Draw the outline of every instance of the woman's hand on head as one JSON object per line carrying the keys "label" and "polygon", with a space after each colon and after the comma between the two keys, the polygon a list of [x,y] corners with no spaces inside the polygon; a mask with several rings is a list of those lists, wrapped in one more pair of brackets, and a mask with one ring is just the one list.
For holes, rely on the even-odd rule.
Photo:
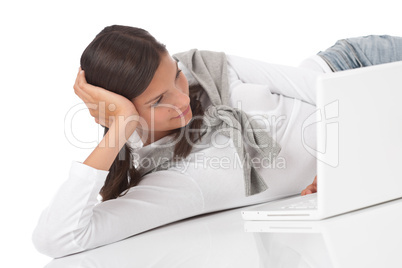
{"label": "woman's hand on head", "polygon": [[120,120],[125,120],[131,116],[138,116],[138,113],[133,103],[128,99],[123,96],[102,88],[87,83],[84,72],[80,67],[73,89],[74,87],[75,94],[82,99],[88,108],[90,113],[94,118],[96,123],[100,124],[103,126],[110,128],[111,124],[119,117],[124,116]]}
{"label": "woman's hand on head", "polygon": [[315,193],[317,192],[317,176],[316,176],[313,182],[313,183],[306,187],[306,189],[304,189],[301,193],[302,197],[304,195]]}

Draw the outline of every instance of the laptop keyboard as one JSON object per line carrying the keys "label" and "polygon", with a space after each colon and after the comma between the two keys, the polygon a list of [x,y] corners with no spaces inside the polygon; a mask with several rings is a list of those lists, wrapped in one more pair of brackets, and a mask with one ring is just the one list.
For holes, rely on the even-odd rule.
{"label": "laptop keyboard", "polygon": [[289,204],[285,204],[287,205],[281,207],[281,209],[316,209],[317,207],[317,199],[315,194],[313,195],[307,195],[302,197],[306,197],[301,201]]}

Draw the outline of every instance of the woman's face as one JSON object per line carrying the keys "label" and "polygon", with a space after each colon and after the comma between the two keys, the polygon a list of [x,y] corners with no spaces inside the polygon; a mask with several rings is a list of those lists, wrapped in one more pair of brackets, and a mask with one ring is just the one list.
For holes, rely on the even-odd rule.
{"label": "woman's face", "polygon": [[132,100],[138,112],[141,119],[138,128],[145,132],[154,132],[155,137],[159,138],[171,133],[172,130],[183,127],[189,123],[192,117],[192,113],[190,105],[189,90],[188,81],[182,72],[178,68],[177,62],[167,52],[161,57],[161,61],[151,82],[144,92],[140,95]]}

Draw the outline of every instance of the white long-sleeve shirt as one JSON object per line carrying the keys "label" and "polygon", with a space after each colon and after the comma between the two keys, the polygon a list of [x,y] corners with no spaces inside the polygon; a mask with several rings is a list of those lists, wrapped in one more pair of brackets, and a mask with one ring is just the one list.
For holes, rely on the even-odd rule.
{"label": "white long-sleeve shirt", "polygon": [[[231,107],[240,108],[258,121],[261,125],[281,145],[282,150],[270,167],[266,161],[254,158],[252,150],[244,143],[258,171],[269,187],[266,191],[246,198],[242,165],[238,159],[236,149],[231,139],[218,133],[211,133],[203,138],[204,148],[194,148],[187,159],[168,169],[145,175],[139,184],[131,189],[122,197],[104,202],[99,202],[97,198],[109,171],[98,170],[77,161],[72,161],[67,180],[63,183],[48,206],[42,213],[33,234],[34,245],[42,253],[55,258],[112,243],[159,226],[200,214],[270,201],[283,197],[300,193],[313,180],[316,173],[316,158],[305,150],[300,133],[304,131],[305,141],[311,148],[316,149],[315,130],[312,126],[303,129],[303,121],[315,111],[315,79],[319,73],[299,68],[276,65],[239,57],[227,55],[228,60]],[[140,162],[153,147],[149,145],[135,149],[135,157]],[[167,142],[172,136],[167,136],[154,143],[159,144]],[[190,84],[192,78],[181,64],[184,74],[188,77]],[[204,107],[209,104],[207,99],[203,101]]]}

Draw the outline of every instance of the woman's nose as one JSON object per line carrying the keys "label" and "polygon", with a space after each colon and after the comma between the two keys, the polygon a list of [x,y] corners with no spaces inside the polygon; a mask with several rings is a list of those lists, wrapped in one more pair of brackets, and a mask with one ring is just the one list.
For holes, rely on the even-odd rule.
{"label": "woman's nose", "polygon": [[190,103],[190,99],[189,96],[182,92],[178,92],[178,93],[175,97],[175,107],[181,111],[183,111],[187,108]]}

